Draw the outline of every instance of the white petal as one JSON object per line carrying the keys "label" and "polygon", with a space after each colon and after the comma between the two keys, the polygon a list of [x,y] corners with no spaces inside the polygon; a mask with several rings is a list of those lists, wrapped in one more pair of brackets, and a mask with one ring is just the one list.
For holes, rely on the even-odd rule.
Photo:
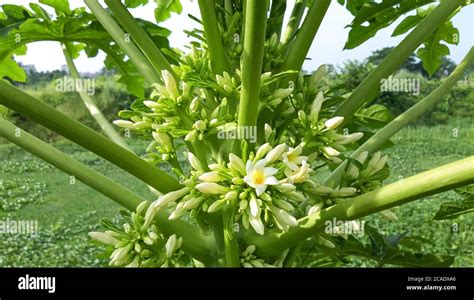
{"label": "white petal", "polygon": [[254,187],[256,190],[257,196],[259,196],[264,192],[265,192],[267,185],[265,184],[258,184],[260,185],[255,185]]}
{"label": "white petal", "polygon": [[249,217],[249,222],[250,224],[253,228],[257,234],[262,235],[264,234],[264,226],[260,218],[256,218],[252,216]]}
{"label": "white petal", "polygon": [[269,167],[267,167],[264,169],[264,173],[266,177],[269,176],[271,176],[277,173],[279,171],[275,168]]}
{"label": "white petal", "polygon": [[250,212],[253,217],[257,217],[259,214],[259,205],[257,199],[254,197],[252,197],[249,203],[250,211]]}
{"label": "white petal", "polygon": [[275,177],[271,176],[272,177],[267,177],[265,180],[264,184],[267,185],[274,185],[279,184],[279,182]]}

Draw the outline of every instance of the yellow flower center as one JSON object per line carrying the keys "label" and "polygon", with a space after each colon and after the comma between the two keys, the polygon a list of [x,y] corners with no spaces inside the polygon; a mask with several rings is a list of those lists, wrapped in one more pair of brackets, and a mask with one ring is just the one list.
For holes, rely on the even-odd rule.
{"label": "yellow flower center", "polygon": [[263,171],[261,170],[254,170],[252,175],[252,179],[255,184],[263,184],[265,180],[265,175]]}
{"label": "yellow flower center", "polygon": [[289,162],[293,162],[297,159],[298,155],[294,152],[293,152],[287,155],[287,157]]}

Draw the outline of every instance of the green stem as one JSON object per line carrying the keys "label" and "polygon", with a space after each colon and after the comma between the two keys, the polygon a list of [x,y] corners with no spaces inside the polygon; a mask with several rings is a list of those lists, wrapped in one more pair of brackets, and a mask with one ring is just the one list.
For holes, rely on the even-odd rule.
{"label": "green stem", "polygon": [[240,257],[239,252],[240,254],[237,238],[235,234],[233,226],[234,224],[235,211],[235,207],[236,206],[232,205],[226,208],[223,213],[223,230],[225,251],[226,263],[226,267],[240,267]]}
{"label": "green stem", "polygon": [[305,6],[306,6],[305,0],[297,0],[293,9],[291,15],[284,33],[282,37],[282,44],[284,45],[288,44],[290,40],[294,37],[294,34],[298,28],[300,24],[305,10]]}
{"label": "green stem", "polygon": [[283,266],[284,267],[292,267],[294,266],[299,253],[302,247],[303,243],[303,242],[299,241],[295,246],[290,249],[284,261]]}
{"label": "green stem", "polygon": [[223,44],[219,30],[218,22],[215,10],[215,0],[198,0],[202,20],[205,33],[206,40],[208,48],[209,56],[214,74],[221,74],[227,70],[227,66],[225,54]]}
{"label": "green stem", "polygon": [[318,30],[332,0],[314,0],[301,27],[298,32],[296,38],[289,51],[290,55],[288,55],[283,63],[282,68],[283,71],[290,70],[294,70],[299,71],[302,66]]}
{"label": "green stem", "polygon": [[246,10],[244,47],[242,57],[242,84],[239,108],[238,123],[240,129],[246,126],[256,126],[258,114],[258,104],[260,97],[260,83],[262,70],[264,51],[264,47],[266,28],[266,18],[269,4],[268,0],[247,0]]}
{"label": "green stem", "polygon": [[[105,134],[113,141],[119,145],[125,148],[130,150],[128,146],[124,141],[119,133],[115,129],[112,125],[105,117],[97,106],[92,98],[82,89],[78,89],[79,94],[85,105],[87,109]],[[71,55],[70,44],[65,44],[67,45],[63,45],[63,52],[71,75],[74,80],[81,80],[80,74],[78,72]]]}
{"label": "green stem", "polygon": [[160,77],[149,63],[144,56],[133,42],[133,41],[126,39],[126,34],[108,13],[98,2],[97,0],[84,0],[85,3],[89,8],[97,19],[114,40],[126,54],[139,71],[144,77],[147,83],[151,85],[160,81]]}
{"label": "green stem", "polygon": [[338,221],[353,220],[412,201],[434,194],[442,192],[466,185],[474,183],[474,155],[467,158],[424,172],[378,189],[362,195],[355,197],[303,218],[298,221],[299,226],[291,228],[286,232],[277,232],[274,230],[269,230],[263,236],[259,236],[250,232],[246,234],[245,239],[246,243],[256,245],[257,249],[257,255],[264,257],[268,257],[275,256],[282,251],[315,234],[321,230],[326,226],[325,222],[336,218]]}
{"label": "green stem", "polygon": [[160,74],[161,70],[167,70],[178,80],[176,75],[170,64],[150,37],[142,27],[137,22],[127,8],[123,5],[121,1],[113,0],[105,0],[105,2],[115,16],[118,21],[123,27],[129,33],[133,40],[140,49],[158,74]]}
{"label": "green stem", "polygon": [[233,12],[232,0],[225,0],[224,4],[225,10],[225,18],[227,29],[230,27],[232,18]]}
{"label": "green stem", "polygon": [[[103,194],[122,206],[131,211],[135,211],[137,206],[142,202],[146,200],[105,176],[85,165],[79,162],[46,143],[26,132],[21,130],[14,125],[0,118],[0,135],[15,144],[56,167],[66,173],[74,176],[80,181],[97,191]],[[156,215],[155,222],[163,233],[168,236],[174,234],[183,237],[183,250],[195,258],[205,263],[210,263],[212,256],[212,251],[214,243],[212,237],[205,235],[195,227],[180,220],[170,221],[166,212],[162,211]]]}
{"label": "green stem", "polygon": [[[282,6],[284,6],[283,10],[286,10],[286,0],[273,0],[271,3],[270,14],[269,18],[274,19],[273,23],[273,27],[277,27],[275,28],[271,28],[276,32],[278,40],[280,40],[282,32],[282,28],[284,16],[284,13],[279,15],[276,14],[280,13],[280,11]],[[271,39],[271,36],[266,37]]]}
{"label": "green stem", "polygon": [[163,193],[166,193],[181,188],[176,179],[172,177],[165,172],[158,169],[153,166],[126,149],[116,144],[97,132],[42,102],[4,81],[0,80],[0,103],[34,121],[78,144],[100,156],[133,175]]}
{"label": "green stem", "polygon": [[[450,90],[461,78],[467,69],[474,61],[474,47],[471,47],[471,49],[452,73],[437,88],[422,100],[412,107],[397,117],[369,139],[349,156],[354,159],[360,154],[365,151],[372,153],[376,152],[386,142],[403,128],[420,117],[425,112],[435,106]],[[338,185],[344,170],[347,164],[347,161],[343,162],[325,179],[325,184],[333,187]]]}
{"label": "green stem", "polygon": [[432,13],[422,20],[419,25],[408,34],[399,45],[392,50],[390,54],[385,57],[378,67],[374,69],[352,93],[347,99],[333,114],[333,116],[341,116],[345,117],[345,124],[359,108],[364,104],[374,99],[377,94],[381,80],[387,77],[391,74],[408,58],[410,54],[438,28],[446,21],[453,12],[465,2],[465,0],[451,0],[449,1],[443,1],[434,9]]}

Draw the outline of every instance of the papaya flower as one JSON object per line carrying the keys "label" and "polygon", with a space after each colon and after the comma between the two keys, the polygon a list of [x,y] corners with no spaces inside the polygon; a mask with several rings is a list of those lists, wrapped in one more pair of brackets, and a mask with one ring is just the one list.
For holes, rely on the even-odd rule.
{"label": "papaya flower", "polygon": [[270,167],[265,167],[266,163],[267,163],[265,159],[260,159],[255,164],[250,160],[248,160],[246,166],[246,175],[244,178],[244,182],[248,185],[256,190],[257,196],[259,196],[264,193],[268,185],[277,185],[279,182],[273,175],[277,173],[277,169]]}

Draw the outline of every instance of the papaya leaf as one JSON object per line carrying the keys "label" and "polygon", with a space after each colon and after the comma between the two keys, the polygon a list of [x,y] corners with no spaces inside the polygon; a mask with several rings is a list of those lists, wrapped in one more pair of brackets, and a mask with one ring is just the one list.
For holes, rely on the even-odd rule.
{"label": "papaya leaf", "polygon": [[352,49],[362,44],[372,37],[375,36],[378,31],[390,25],[397,20],[400,16],[431,3],[435,2],[435,0],[385,0],[376,2],[372,0],[347,0],[346,7],[354,16],[353,22],[349,25],[351,28],[348,39],[343,49]]}
{"label": "papaya leaf", "polygon": [[180,14],[182,11],[182,6],[180,2],[180,0],[155,0],[157,7],[155,10],[155,18],[157,22],[161,22],[165,21],[170,18],[172,13],[175,13]]}
{"label": "papaya leaf", "polygon": [[439,220],[454,219],[464,214],[470,213],[474,212],[474,196],[469,196],[466,200],[462,201],[454,201],[445,203],[440,206],[440,208],[436,214],[433,219],[435,220]]}
{"label": "papaya leaf", "polygon": [[440,43],[443,41],[447,43],[457,45],[459,42],[459,30],[453,26],[452,22],[448,21],[435,31],[436,32],[425,41],[422,48],[417,51],[417,55],[422,61],[423,66],[430,76],[432,76],[440,66],[442,62],[443,57],[450,54],[449,48],[444,44]]}
{"label": "papaya leaf", "polygon": [[380,128],[384,126],[393,120],[393,116],[386,106],[382,105],[376,104],[366,108],[362,108],[355,114],[356,120],[370,128]]}
{"label": "papaya leaf", "polygon": [[64,13],[66,15],[70,15],[72,12],[69,6],[69,4],[68,0],[40,0],[39,2],[43,4],[47,5],[54,8],[57,15],[58,14]]}

